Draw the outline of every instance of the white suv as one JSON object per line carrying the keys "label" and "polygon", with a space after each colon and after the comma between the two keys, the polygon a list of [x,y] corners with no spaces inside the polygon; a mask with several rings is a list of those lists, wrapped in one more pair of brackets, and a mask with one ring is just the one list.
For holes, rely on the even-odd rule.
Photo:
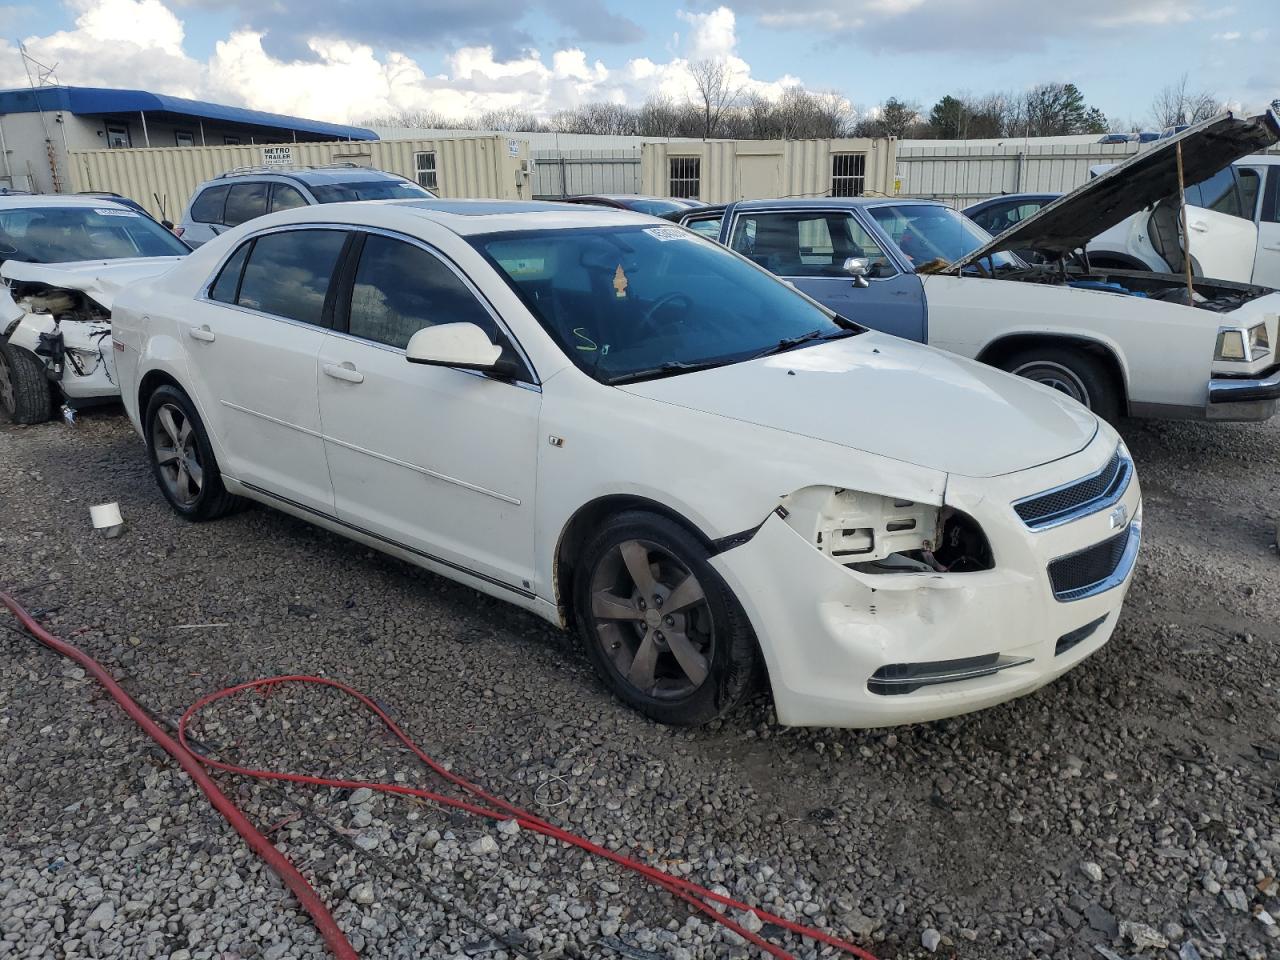
{"label": "white suv", "polygon": [[1114,430],[1064,395],[972,361],[866,329],[834,314],[741,256],[679,227],[631,212],[547,203],[424,201],[300,208],[246,224],[205,245],[164,277],[132,287],[117,301],[114,334],[124,406],[143,438],[159,489],[181,516],[203,521],[227,512],[240,497],[259,501],[575,629],[596,671],[627,704],[664,723],[698,724],[729,711],[761,676],[770,684],[780,720],[787,724],[869,726],[922,721],[975,710],[1031,692],[1076,665],[1110,638],[1134,569],[1141,531],[1141,497],[1132,462]]}
{"label": "white suv", "polygon": [[194,248],[232,227],[265,214],[316,204],[373,200],[434,198],[434,194],[410,180],[397,174],[344,163],[320,167],[248,167],[234,169],[200,185],[193,194],[175,232]]}

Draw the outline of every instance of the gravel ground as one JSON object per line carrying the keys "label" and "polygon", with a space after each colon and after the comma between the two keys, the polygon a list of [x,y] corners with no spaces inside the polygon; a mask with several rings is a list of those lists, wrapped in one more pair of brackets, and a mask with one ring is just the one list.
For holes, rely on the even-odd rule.
{"label": "gravel ground", "polygon": [[[794,730],[778,726],[763,695],[725,722],[693,733],[661,728],[630,713],[603,691],[569,640],[529,615],[260,507],[207,526],[177,520],[153,486],[139,441],[118,412],[83,415],[78,426],[0,427],[0,585],[17,589],[56,634],[74,640],[113,670],[138,699],[171,721],[204,692],[256,677],[296,671],[334,676],[374,695],[428,751],[489,788],[608,845],[860,942],[883,957],[1280,957],[1280,906],[1280,565],[1274,545],[1280,425],[1131,424],[1126,431],[1146,489],[1147,542],[1120,626],[1109,646],[1051,687],[1016,702],[948,722],[880,731]],[[325,955],[306,916],[171,763],[78,669],[11,631],[0,629],[0,957],[288,958]],[[220,782],[311,878],[365,957],[733,957],[753,954],[640,880],[529,834],[411,801],[226,778]],[[224,758],[434,785],[431,778],[331,691],[298,688],[224,702],[209,712],[199,734]],[[118,540],[93,535],[87,506],[118,499],[128,527]],[[778,938],[800,956],[816,956],[810,944]]]}

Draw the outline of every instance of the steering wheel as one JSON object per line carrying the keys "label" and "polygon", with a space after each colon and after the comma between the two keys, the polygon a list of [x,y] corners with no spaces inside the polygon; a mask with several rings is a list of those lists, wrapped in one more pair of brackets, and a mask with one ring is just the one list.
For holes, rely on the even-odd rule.
{"label": "steering wheel", "polygon": [[692,298],[685,293],[677,291],[663,295],[648,308],[639,320],[638,327],[646,328],[651,332],[657,332],[658,325],[653,321],[660,311],[678,302],[683,302],[687,310],[693,306]]}

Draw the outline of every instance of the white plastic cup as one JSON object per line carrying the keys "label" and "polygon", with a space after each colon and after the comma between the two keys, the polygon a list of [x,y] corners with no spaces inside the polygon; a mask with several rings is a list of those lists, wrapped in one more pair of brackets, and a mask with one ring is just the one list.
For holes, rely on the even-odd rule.
{"label": "white plastic cup", "polygon": [[110,538],[118,537],[123,528],[123,521],[118,502],[90,506],[90,517],[94,528],[102,532],[105,537]]}

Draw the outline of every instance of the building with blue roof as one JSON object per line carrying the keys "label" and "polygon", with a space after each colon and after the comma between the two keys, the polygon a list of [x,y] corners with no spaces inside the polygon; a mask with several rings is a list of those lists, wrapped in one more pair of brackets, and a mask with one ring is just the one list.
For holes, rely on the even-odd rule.
{"label": "building with blue roof", "polygon": [[366,141],[379,139],[372,130],[136,90],[64,86],[46,86],[33,88],[0,90],[0,186],[37,192],[67,192],[72,188],[67,164],[70,151],[110,148],[185,147],[331,141]]}

